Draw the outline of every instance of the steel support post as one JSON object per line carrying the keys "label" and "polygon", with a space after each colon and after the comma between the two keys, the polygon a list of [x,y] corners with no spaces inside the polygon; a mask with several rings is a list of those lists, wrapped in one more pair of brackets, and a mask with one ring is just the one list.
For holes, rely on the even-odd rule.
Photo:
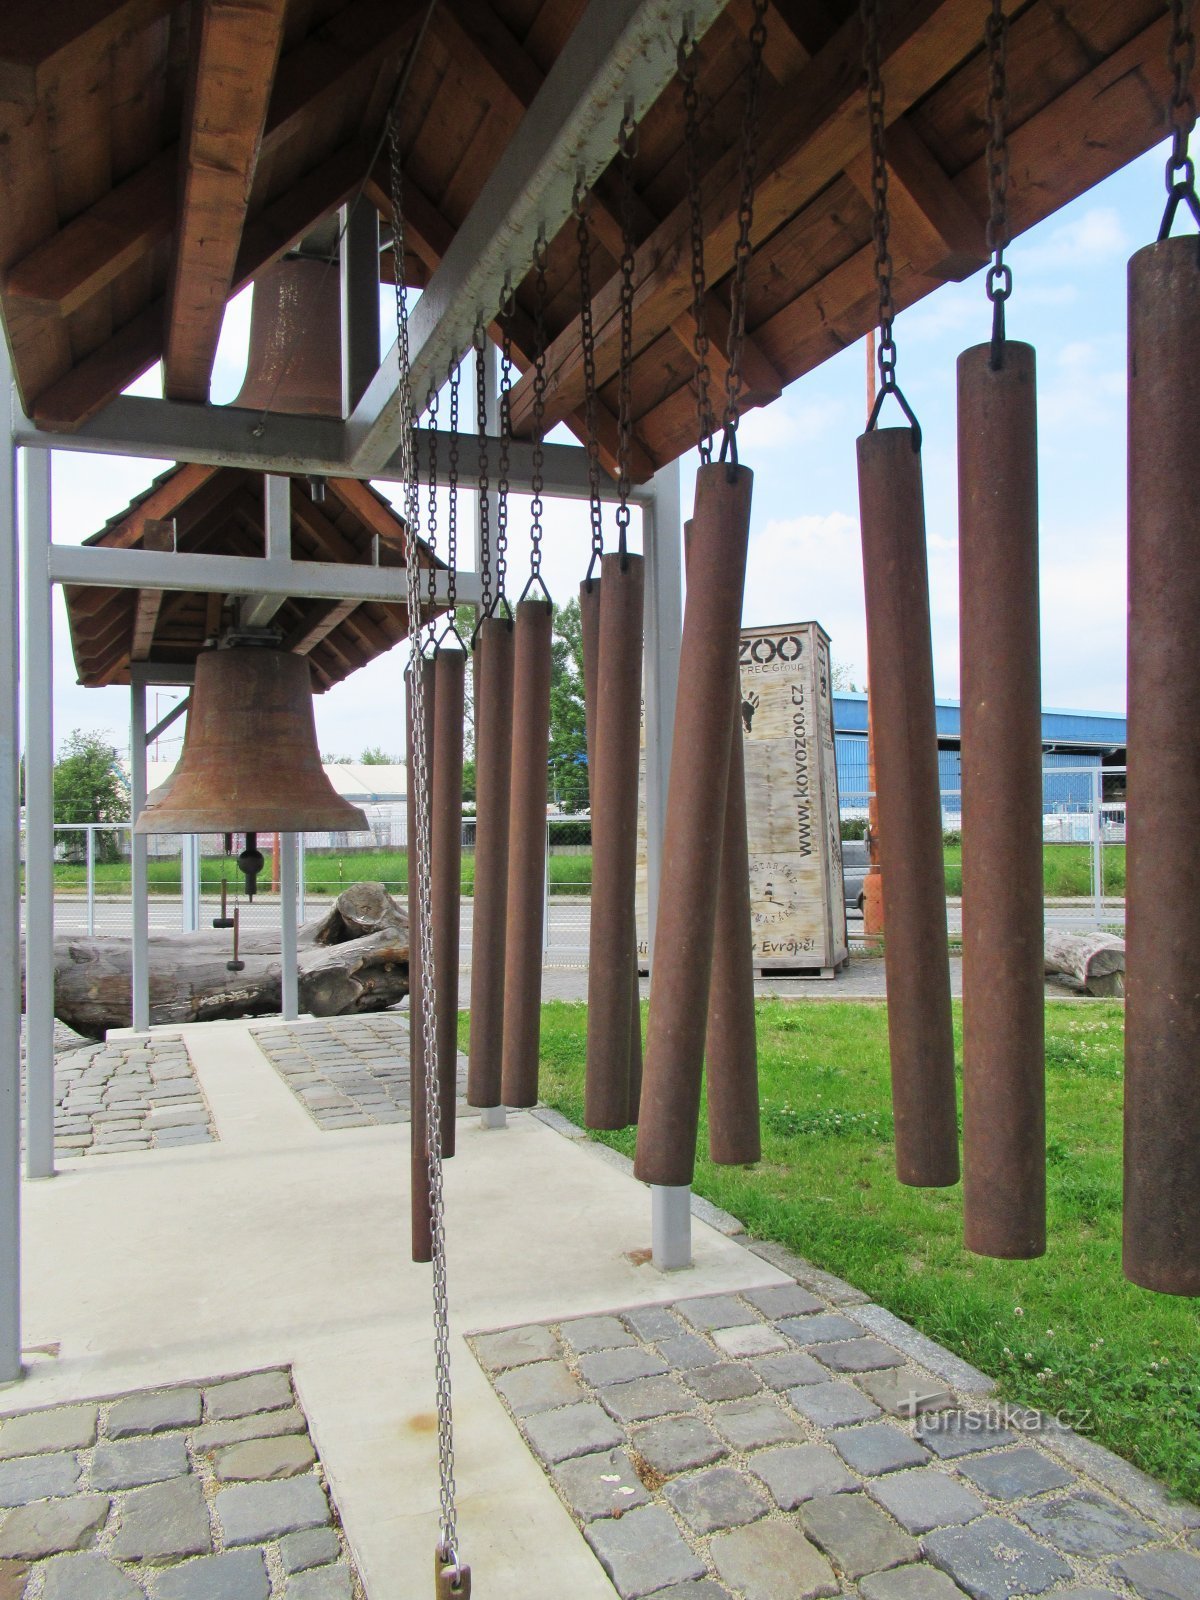
{"label": "steel support post", "polygon": [[298,929],[297,882],[298,878],[298,835],[292,831],[279,834],[279,871],[281,922],[281,984],[282,1016],[285,1021],[294,1021],[299,1016],[297,939]]}
{"label": "steel support post", "polygon": [[343,209],[344,228],[341,241],[339,266],[340,278],[342,393],[343,416],[351,414],[377,371],[380,357],[379,272],[379,220],[375,207],[360,200]]}
{"label": "steel support post", "polygon": [[[644,505],[642,522],[645,565],[644,632],[644,691],[646,726],[646,777],[648,894],[647,898],[649,951],[653,951],[662,866],[662,852],[682,627],[682,512],[678,460],[655,473],[652,498]],[[661,1271],[677,1270],[691,1265],[690,1187],[651,1185],[653,1264]]]}
{"label": "steel support post", "polygon": [[20,1108],[21,1008],[19,956],[21,924],[20,885],[19,636],[18,540],[16,510],[16,455],[11,436],[11,372],[7,341],[0,337],[0,605],[4,606],[0,640],[0,950],[6,952],[0,972],[0,1383],[14,1382],[21,1376],[20,1291]]}
{"label": "steel support post", "polygon": [[297,834],[297,892],[298,908],[297,913],[298,923],[301,927],[307,919],[306,912],[306,847],[304,834]]}
{"label": "steel support post", "polygon": [[51,1177],[54,1172],[54,977],[53,936],[54,904],[52,620],[47,554],[50,537],[50,452],[24,452],[24,681],[26,978],[26,1173],[31,1178]]}
{"label": "steel support post", "polygon": [[[136,1032],[149,1029],[149,930],[148,907],[148,838],[133,831],[131,835],[132,957],[132,988],[131,1025]],[[135,823],[145,804],[147,791],[146,690],[144,681],[136,674],[131,685],[130,741],[131,797],[131,821]]]}
{"label": "steel support post", "polygon": [[86,830],[86,930],[89,938],[94,937],[95,930],[95,827],[89,825]]}
{"label": "steel support post", "polygon": [[190,834],[182,836],[181,857],[181,926],[183,932],[196,932],[200,926],[200,835]]}

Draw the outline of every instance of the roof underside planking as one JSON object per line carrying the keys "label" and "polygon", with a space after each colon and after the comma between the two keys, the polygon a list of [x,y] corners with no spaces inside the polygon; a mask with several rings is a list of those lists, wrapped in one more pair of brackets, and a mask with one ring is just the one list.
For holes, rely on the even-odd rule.
{"label": "roof underside planking", "polygon": [[[76,429],[160,358],[168,396],[205,403],[223,310],[228,298],[360,192],[389,220],[387,162],[373,157],[425,0],[61,0],[42,7],[4,2],[0,7],[0,252],[4,314],[23,408],[44,429]],[[874,319],[869,172],[857,0],[770,0],[744,370],[753,405],[867,332]],[[1018,232],[1045,217],[1160,139],[1168,87],[1166,6],[1159,0],[1012,0],[1009,52],[1013,223]],[[416,58],[399,117],[407,190],[405,279],[420,287],[434,277],[585,11],[585,0],[440,0]],[[984,0],[881,0],[896,301],[902,307],[982,264],[986,213]],[[640,481],[694,443],[694,373],[681,87],[675,79],[640,117],[635,179],[634,476]],[[700,141],[713,375],[719,401],[737,204],[737,161],[751,0],[729,0],[699,44]],[[569,218],[553,229],[548,261],[547,421],[583,431],[576,230]],[[594,186],[592,260],[601,441],[607,465],[615,454],[620,178],[614,166]],[[517,269],[515,432],[530,434],[533,283],[522,259]]]}

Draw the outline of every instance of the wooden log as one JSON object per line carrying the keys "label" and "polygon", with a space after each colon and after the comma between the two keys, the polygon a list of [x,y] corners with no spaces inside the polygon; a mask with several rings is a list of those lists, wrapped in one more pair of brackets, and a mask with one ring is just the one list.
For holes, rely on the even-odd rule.
{"label": "wooden log", "polygon": [[1049,926],[1045,930],[1044,969],[1047,974],[1062,974],[1076,979],[1090,995],[1109,997],[1124,996],[1125,944],[1122,939],[1102,932],[1075,933]]}

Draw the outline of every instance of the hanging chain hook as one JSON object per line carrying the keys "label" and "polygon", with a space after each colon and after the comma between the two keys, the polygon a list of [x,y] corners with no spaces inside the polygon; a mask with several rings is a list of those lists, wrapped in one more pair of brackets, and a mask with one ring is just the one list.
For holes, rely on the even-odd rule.
{"label": "hanging chain hook", "polygon": [[863,57],[866,76],[873,204],[873,233],[878,301],[879,335],[877,357],[880,377],[878,393],[866,426],[868,433],[876,428],[883,404],[888,395],[894,396],[912,428],[912,447],[916,453],[921,447],[921,430],[916,416],[900,388],[896,376],[896,347],[893,332],[895,307],[892,290],[892,259],[889,240],[888,173],[885,156],[884,90],[880,70],[880,49],[878,29],[878,0],[860,0],[860,17],[863,33]]}
{"label": "hanging chain hook", "polygon": [[637,152],[637,127],[632,100],[627,99],[618,137],[618,147],[622,162],[622,253],[620,263],[620,347],[618,379],[618,503],[616,514],[619,553],[624,570],[628,551],[630,464],[632,449],[632,403],[631,384],[635,249],[634,238],[635,217],[634,162]]}
{"label": "hanging chain hook", "polygon": [[766,39],[766,20],[767,0],[753,0],[753,20],[749,35],[750,51],[743,121],[740,177],[741,187],[738,214],[738,235],[735,247],[725,385],[726,401],[723,419],[724,434],[720,459],[726,462],[730,481],[736,481],[738,469],[735,437],[740,417],[742,382],[742,358],[746,332],[746,280],[752,250],[751,237],[753,222],[757,149],[757,112]]}
{"label": "hanging chain hook", "polygon": [[1170,0],[1172,25],[1168,48],[1168,63],[1172,78],[1172,91],[1167,108],[1167,123],[1172,143],[1165,170],[1167,201],[1158,236],[1159,243],[1169,237],[1179,205],[1185,205],[1200,230],[1200,196],[1197,192],[1195,163],[1189,152],[1189,141],[1197,119],[1197,106],[1191,83],[1196,61],[1196,44],[1193,16],[1193,0]]}
{"label": "hanging chain hook", "polygon": [[584,378],[585,439],[589,492],[590,558],[585,580],[589,586],[603,553],[603,531],[600,483],[601,462],[597,422],[597,393],[593,313],[590,268],[591,237],[583,172],[578,173],[573,196],[573,212],[577,222],[578,267],[580,290],[580,341]]}
{"label": "hanging chain hook", "polygon": [[684,151],[689,208],[693,331],[697,420],[697,446],[702,465],[710,465],[715,424],[711,398],[710,340],[706,324],[706,284],[702,200],[699,154],[699,99],[697,83],[697,44],[692,31],[692,20],[689,16],[684,22],[677,52],[677,68],[683,87],[683,101],[685,114]]}
{"label": "hanging chain hook", "polygon": [[540,576],[540,553],[542,534],[546,376],[546,348],[547,344],[546,309],[548,295],[546,275],[548,248],[544,225],[539,230],[534,249],[535,294],[534,317],[534,361],[532,427],[531,500],[531,545],[537,556],[537,570]]}
{"label": "hanging chain hook", "polygon": [[1004,13],[1002,0],[992,0],[992,7],[985,26],[985,40],[988,56],[989,73],[987,102],[989,133],[986,156],[990,204],[985,243],[992,260],[985,275],[986,294],[993,307],[990,365],[993,370],[1000,370],[1004,360],[1006,302],[1012,294],[1012,271],[1003,254],[1011,238],[1007,212],[1010,165],[1007,131],[1009,100],[1007,81],[1008,20]]}
{"label": "hanging chain hook", "polygon": [[496,593],[489,615],[500,615],[502,608],[511,623],[512,612],[506,591],[510,483],[509,478],[511,441],[512,337],[512,325],[517,305],[510,274],[506,272],[500,306],[500,317],[502,338],[500,383],[497,399],[500,436],[498,464],[496,514]]}

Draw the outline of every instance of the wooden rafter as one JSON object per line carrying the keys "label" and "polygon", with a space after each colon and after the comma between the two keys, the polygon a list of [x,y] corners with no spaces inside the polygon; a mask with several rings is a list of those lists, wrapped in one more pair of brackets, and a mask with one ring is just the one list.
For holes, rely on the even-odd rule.
{"label": "wooden rafter", "polygon": [[[138,591],[129,659],[141,661],[149,659],[165,593],[163,590],[145,589]],[[173,551],[177,545],[174,519],[145,519],[140,547],[146,550],[162,552]]]}
{"label": "wooden rafter", "polygon": [[286,0],[201,0],[192,50],[182,188],[168,300],[164,363],[164,389],[169,398],[206,403],[213,360],[231,287],[283,35]]}

